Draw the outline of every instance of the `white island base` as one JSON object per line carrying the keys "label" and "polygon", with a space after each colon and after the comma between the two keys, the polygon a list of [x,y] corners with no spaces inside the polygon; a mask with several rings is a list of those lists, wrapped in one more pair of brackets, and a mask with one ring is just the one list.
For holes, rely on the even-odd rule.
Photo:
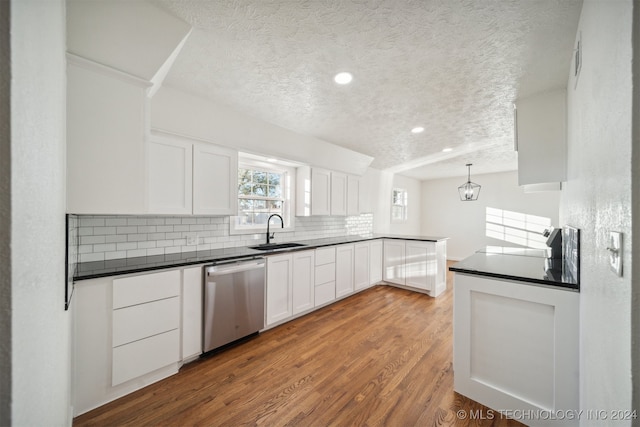
{"label": "white island base", "polygon": [[543,426],[562,425],[579,425],[579,293],[574,291],[535,285],[523,282],[490,278],[456,272],[454,290],[454,390],[494,410],[493,416],[517,419],[527,425]]}

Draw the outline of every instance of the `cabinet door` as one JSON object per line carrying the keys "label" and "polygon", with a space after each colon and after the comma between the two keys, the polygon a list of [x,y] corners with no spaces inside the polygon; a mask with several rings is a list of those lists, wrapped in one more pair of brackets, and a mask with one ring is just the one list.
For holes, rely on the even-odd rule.
{"label": "cabinet door", "polygon": [[405,285],[424,290],[431,290],[434,280],[433,274],[429,274],[429,269],[434,269],[436,266],[431,263],[435,263],[435,249],[433,243],[426,242],[417,242],[407,241],[405,245]]}
{"label": "cabinet door", "polygon": [[385,281],[392,283],[403,285],[405,284],[405,242],[401,240],[384,240],[384,269],[383,276]]}
{"label": "cabinet door", "polygon": [[293,307],[293,315],[297,314],[314,307],[315,261],[315,251],[306,251],[296,252],[292,254],[293,260],[293,287],[292,291]]}
{"label": "cabinet door", "polygon": [[147,144],[148,164],[148,193],[149,213],[156,214],[192,214],[192,143],[176,140],[170,140],[163,138],[153,137]]}
{"label": "cabinet door", "polygon": [[347,183],[347,215],[359,215],[361,211],[360,206],[360,178],[355,176],[348,176]]}
{"label": "cabinet door", "polygon": [[369,276],[370,284],[374,284],[382,281],[383,277],[382,273],[383,271],[383,242],[380,240],[376,240],[371,242],[370,241],[369,268],[370,266]]}
{"label": "cabinet door", "polygon": [[209,144],[195,144],[194,148],[193,173],[193,214],[200,215],[237,215],[237,184],[238,164],[237,151],[230,149]]}
{"label": "cabinet door", "polygon": [[267,306],[266,321],[267,325],[271,325],[277,322],[287,319],[293,315],[292,302],[292,281],[293,265],[291,253],[282,255],[270,256],[267,259]]}
{"label": "cabinet door", "polygon": [[331,172],[328,170],[317,168],[312,168],[311,173],[311,215],[331,215]]}
{"label": "cabinet door", "polygon": [[345,216],[347,213],[347,175],[342,173],[335,172],[331,172],[331,196],[330,215],[340,215]]}
{"label": "cabinet door", "polygon": [[336,248],[336,297],[338,298],[354,292],[354,269],[353,265],[354,259],[354,244],[349,244],[347,245],[341,245]]}
{"label": "cabinet door", "polygon": [[182,316],[182,360],[184,360],[199,355],[202,351],[202,312],[203,266],[197,267],[185,268],[183,272],[183,299],[182,304],[183,309]]}
{"label": "cabinet door", "polygon": [[370,281],[369,277],[370,271],[370,245],[369,241],[364,243],[359,243],[354,245],[354,288],[356,291],[366,288],[370,285]]}

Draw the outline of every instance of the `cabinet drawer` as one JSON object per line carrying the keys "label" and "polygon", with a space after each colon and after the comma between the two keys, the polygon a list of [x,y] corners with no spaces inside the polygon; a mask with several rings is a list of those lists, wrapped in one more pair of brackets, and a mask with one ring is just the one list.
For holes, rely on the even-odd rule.
{"label": "cabinet drawer", "polygon": [[314,289],[315,293],[314,297],[315,301],[315,307],[335,300],[335,282],[334,281],[320,285],[316,285]]}
{"label": "cabinet drawer", "polygon": [[166,299],[119,309],[113,311],[113,347],[115,347],[165,332],[181,327],[179,318],[180,312],[179,297],[173,297]]}
{"label": "cabinet drawer", "polygon": [[180,354],[180,334],[178,329],[124,345],[113,349],[112,368],[112,386],[114,386],[164,367],[179,361]]}
{"label": "cabinet drawer", "polygon": [[115,309],[148,302],[180,295],[180,270],[173,270],[163,272],[143,275],[113,280],[113,309]]}
{"label": "cabinet drawer", "polygon": [[315,267],[315,284],[320,285],[329,282],[335,281],[335,264],[334,263],[330,264],[327,264]]}
{"label": "cabinet drawer", "polygon": [[330,263],[335,263],[336,255],[335,247],[329,247],[327,248],[316,249],[315,260],[315,265],[317,266]]}

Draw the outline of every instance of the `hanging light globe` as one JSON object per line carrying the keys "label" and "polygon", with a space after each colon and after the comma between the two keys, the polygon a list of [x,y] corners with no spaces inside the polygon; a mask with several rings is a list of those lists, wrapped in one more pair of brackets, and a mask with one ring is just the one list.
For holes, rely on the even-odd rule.
{"label": "hanging light globe", "polygon": [[458,187],[461,202],[462,201],[473,201],[477,200],[480,192],[481,186],[478,184],[471,182],[470,177],[470,168],[473,164],[465,164],[468,168],[468,178],[467,182],[462,185]]}

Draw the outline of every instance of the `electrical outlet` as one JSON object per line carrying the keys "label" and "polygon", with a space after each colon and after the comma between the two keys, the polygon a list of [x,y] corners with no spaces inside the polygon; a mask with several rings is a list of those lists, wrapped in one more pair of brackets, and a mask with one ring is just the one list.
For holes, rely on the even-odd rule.
{"label": "electrical outlet", "polygon": [[186,235],[186,241],[187,245],[197,245],[198,243],[198,237],[197,233],[190,233]]}
{"label": "electrical outlet", "polygon": [[610,232],[608,245],[607,249],[609,252],[609,258],[610,266],[611,270],[621,277],[623,273],[622,256],[622,233],[616,232]]}

